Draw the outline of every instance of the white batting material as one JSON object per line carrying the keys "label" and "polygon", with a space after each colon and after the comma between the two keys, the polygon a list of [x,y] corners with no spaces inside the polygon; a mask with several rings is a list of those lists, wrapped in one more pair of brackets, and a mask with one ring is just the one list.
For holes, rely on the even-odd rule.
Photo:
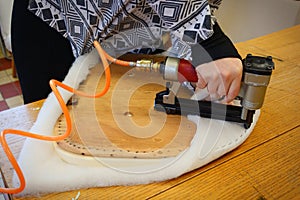
{"label": "white batting material", "polygon": [[[197,130],[189,148],[176,157],[165,158],[161,159],[133,159],[128,158],[124,159],[116,158],[88,158],[86,163],[72,154],[68,155],[64,154],[64,160],[60,157],[61,152],[56,151],[55,145],[50,142],[40,141],[33,139],[26,139],[19,158],[19,163],[24,173],[26,181],[26,189],[19,195],[21,196],[64,191],[92,187],[100,187],[116,185],[125,185],[144,184],[171,179],[179,176],[194,169],[198,168],[218,158],[242,144],[251,133],[259,116],[259,111],[255,116],[254,122],[250,128],[246,130],[239,124],[215,120],[201,118],[197,116],[189,116],[190,120],[197,124]],[[52,92],[46,100],[31,131],[32,132],[45,135],[51,135],[56,122],[62,112]],[[86,78],[90,68],[99,62],[97,54],[95,50],[90,53],[80,57],[76,60],[65,79],[64,83],[77,88],[80,82]],[[61,90],[62,95],[66,101],[71,97],[71,93]],[[19,184],[16,174],[13,180],[15,186]],[[80,163],[75,164],[79,159]]]}

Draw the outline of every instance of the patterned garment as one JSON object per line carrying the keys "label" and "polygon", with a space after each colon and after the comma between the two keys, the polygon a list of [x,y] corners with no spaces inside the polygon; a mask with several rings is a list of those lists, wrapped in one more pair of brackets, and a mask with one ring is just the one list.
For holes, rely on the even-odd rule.
{"label": "patterned garment", "polygon": [[176,52],[178,56],[183,57],[190,55],[190,45],[195,44],[210,37],[213,33],[212,27],[214,23],[213,11],[217,9],[222,0],[31,0],[29,4],[28,9],[59,32],[70,41],[72,46],[75,57],[91,51],[94,39],[100,41],[107,48],[113,48],[122,52],[127,52],[134,49],[153,50],[160,48],[163,44],[162,35],[170,34],[171,46]]}

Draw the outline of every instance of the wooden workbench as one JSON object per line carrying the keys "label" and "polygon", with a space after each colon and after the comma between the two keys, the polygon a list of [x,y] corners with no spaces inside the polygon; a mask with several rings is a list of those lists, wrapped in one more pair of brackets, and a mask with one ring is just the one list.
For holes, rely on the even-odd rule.
{"label": "wooden workbench", "polygon": [[[84,189],[80,190],[80,199],[198,199],[300,199],[300,91],[300,26],[296,26],[275,33],[237,44],[238,49],[243,57],[248,53],[264,56],[272,55],[275,62],[276,68],[273,74],[263,107],[261,117],[249,138],[240,147],[211,163],[201,168],[169,181],[137,186],[122,186]],[[7,128],[13,128],[27,130],[31,127],[42,105],[42,101],[22,106],[9,110],[0,113],[0,130]],[[37,198],[21,198],[24,199],[70,199],[75,197],[79,191],[72,191],[63,193],[51,194]],[[13,152],[18,156],[24,139],[19,137],[8,136]],[[9,183],[12,172],[3,155],[4,151],[0,150],[1,157],[0,163]]]}

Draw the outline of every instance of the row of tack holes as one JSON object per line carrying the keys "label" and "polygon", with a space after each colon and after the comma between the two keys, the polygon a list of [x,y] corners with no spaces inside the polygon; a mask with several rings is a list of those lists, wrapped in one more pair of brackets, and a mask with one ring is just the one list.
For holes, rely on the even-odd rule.
{"label": "row of tack holes", "polygon": [[[106,152],[106,149],[100,149],[96,147],[86,147],[82,145],[74,143],[71,142],[69,138],[65,138],[64,141],[69,144],[70,147],[72,148],[76,148],[80,150],[81,149],[88,151],[89,150],[93,150]],[[132,157],[134,158],[138,158],[137,154],[141,155],[142,154],[152,153],[153,156],[157,156],[155,155],[157,154],[161,155],[165,153],[161,150],[157,151],[137,151],[125,150],[119,149],[118,151],[121,152],[133,153],[135,156]],[[58,125],[59,131],[58,129],[58,134],[61,135],[65,132],[65,127],[63,123],[62,125],[62,120],[60,119],[58,123],[59,123]],[[111,152],[110,157],[114,157],[114,154],[112,153]],[[85,156],[85,153],[83,152],[81,152],[81,155]],[[182,149],[178,149],[179,154],[181,151],[182,153]],[[112,152],[116,152],[117,150],[113,149]],[[171,150],[167,150],[168,154],[170,151]],[[56,143],[59,144],[59,142]],[[166,158],[165,156],[164,158]]]}

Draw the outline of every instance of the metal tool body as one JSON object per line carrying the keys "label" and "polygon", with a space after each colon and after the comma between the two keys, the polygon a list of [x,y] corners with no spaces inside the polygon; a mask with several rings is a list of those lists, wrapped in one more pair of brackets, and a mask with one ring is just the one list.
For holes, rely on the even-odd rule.
{"label": "metal tool body", "polygon": [[171,89],[172,82],[198,82],[197,73],[194,67],[191,63],[185,60],[177,58],[167,57],[164,62],[151,64],[152,70],[159,71],[167,82],[165,91],[160,92],[156,95],[154,108],[159,111],[163,111],[169,114],[175,114],[182,115],[193,114],[209,118],[231,121],[239,123],[243,123],[245,128],[249,128],[252,122],[253,116],[256,110],[261,108],[263,104],[267,87],[269,83],[272,72],[274,68],[274,64],[270,56],[266,57],[252,56],[250,53],[243,61],[243,75],[240,93],[237,98],[241,101],[239,106],[232,105],[228,105],[214,102],[181,98],[177,97]]}

